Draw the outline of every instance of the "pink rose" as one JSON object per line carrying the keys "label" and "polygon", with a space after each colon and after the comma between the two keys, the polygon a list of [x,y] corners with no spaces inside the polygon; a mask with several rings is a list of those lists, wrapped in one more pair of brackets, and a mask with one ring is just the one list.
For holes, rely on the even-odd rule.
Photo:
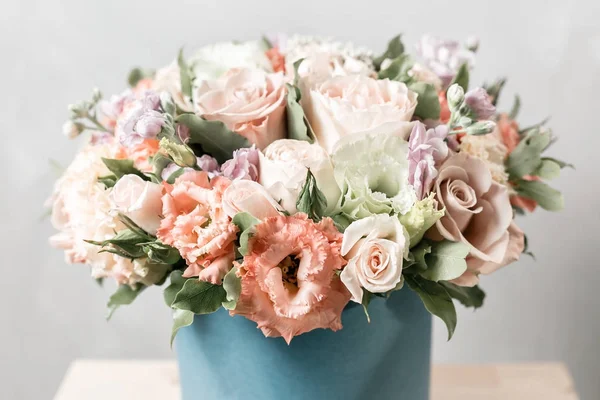
{"label": "pink rose", "polygon": [[337,330],[342,329],[341,314],[350,297],[350,293],[345,288],[336,272],[342,268],[345,262],[340,253],[342,234],[337,231],[331,219],[325,218],[318,224],[308,219],[305,214],[297,214],[293,216],[280,216],[268,218],[256,227],[256,231],[249,242],[250,253],[245,256],[237,274],[241,277],[242,291],[235,310],[231,311],[231,315],[241,315],[256,322],[266,337],[283,337],[289,344],[293,337],[318,328]]}
{"label": "pink rose", "polygon": [[234,249],[233,244],[238,230],[224,211],[222,205],[222,195],[231,182],[227,178],[217,177],[209,181],[208,174],[202,171],[194,171],[182,174],[173,185],[162,182],[166,192],[163,197],[163,213],[164,217],[157,232],[157,236],[162,242],[178,249],[182,257],[186,260],[188,267],[184,272],[183,277],[190,277],[197,276],[201,280],[216,284],[220,284],[225,274],[231,269],[234,258]]}
{"label": "pink rose", "polygon": [[195,111],[205,119],[222,121],[230,129],[245,137],[261,150],[274,141],[285,137],[285,104],[286,93],[284,77],[282,73],[268,73],[263,70],[244,68],[230,70],[219,79],[202,81],[194,94],[195,104]]}
{"label": "pink rose", "polygon": [[411,119],[417,104],[417,95],[408,89],[404,83],[390,80],[379,80],[359,75],[335,76],[304,91],[303,104],[308,120],[315,133],[318,143],[331,154],[335,145],[342,138],[357,134],[395,134],[407,138],[412,128]]}
{"label": "pink rose", "polygon": [[[522,250],[522,241],[518,242],[518,233],[510,226],[513,222],[513,214],[507,188],[493,181],[491,173],[484,161],[463,153],[459,153],[449,157],[440,167],[438,177],[434,182],[432,190],[436,193],[436,199],[441,207],[445,207],[445,214],[428,233],[433,240],[445,239],[466,244],[471,247],[468,269],[463,277],[458,278],[457,283],[468,286],[474,285],[478,282],[477,273],[491,272],[497,268],[482,268],[481,263],[503,264],[508,255],[515,255],[514,248]],[[514,236],[515,248],[510,247],[511,236]]]}
{"label": "pink rose", "polygon": [[125,175],[115,184],[110,195],[112,201],[116,209],[128,217],[143,229],[151,235],[155,235],[161,221],[162,207],[162,186],[158,184],[144,180],[140,177],[136,175]]}
{"label": "pink rose", "polygon": [[279,215],[280,206],[270,195],[263,186],[253,181],[247,180],[237,180],[232,182],[223,195],[223,208],[226,214],[232,218],[239,212],[247,212],[257,218],[262,220],[271,217],[275,217]]}

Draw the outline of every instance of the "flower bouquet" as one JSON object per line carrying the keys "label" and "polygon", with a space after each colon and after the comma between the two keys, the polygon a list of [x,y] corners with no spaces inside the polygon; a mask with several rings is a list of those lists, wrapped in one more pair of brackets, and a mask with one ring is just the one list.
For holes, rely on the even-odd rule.
{"label": "flower bouquet", "polygon": [[94,279],[113,278],[119,286],[108,302],[109,315],[152,286],[162,286],[166,305],[172,309],[184,399],[282,398],[387,398],[426,399],[428,391],[431,313],[443,320],[452,338],[457,322],[454,299],[467,307],[480,308],[485,295],[478,285],[481,278],[517,260],[527,250],[526,237],[513,218],[538,207],[553,211],[563,208],[562,195],[543,181],[556,177],[567,163],[542,155],[555,139],[543,123],[522,129],[515,120],[521,103],[518,98],[509,113],[497,113],[496,105],[504,79],[483,87],[470,87],[469,72],[474,64],[477,42],[461,43],[425,36],[418,42],[416,57],[407,54],[399,36],[391,40],[382,56],[350,44],[297,35],[244,43],[222,43],[202,48],[191,57],[180,54],[169,66],[156,70],[136,68],[129,75],[130,88],[105,100],[97,89],[90,100],[71,105],[64,132],[70,139],[86,133],[85,145],[57,183],[51,200],[52,222],[59,232],[50,239],[53,245],[64,250],[68,262],[89,265]]}

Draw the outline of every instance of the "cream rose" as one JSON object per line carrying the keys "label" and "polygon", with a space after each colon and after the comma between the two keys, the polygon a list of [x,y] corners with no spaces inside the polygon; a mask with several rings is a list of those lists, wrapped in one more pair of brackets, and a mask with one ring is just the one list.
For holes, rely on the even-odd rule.
{"label": "cream rose", "polygon": [[468,264],[468,269],[463,276],[457,279],[456,283],[465,286],[472,286],[478,283],[478,273],[488,273],[498,268],[484,267],[486,265],[502,265],[510,258],[513,262],[523,249],[523,235],[513,223],[513,212],[510,203],[508,189],[492,179],[492,175],[485,162],[475,157],[462,153],[449,157],[439,169],[439,174],[432,187],[440,207],[445,207],[445,214],[427,234],[434,240],[445,239],[466,244],[471,248]]}
{"label": "cream rose", "polygon": [[253,181],[247,180],[234,180],[226,190],[223,195],[223,209],[228,216],[232,218],[239,212],[247,212],[261,220],[271,217],[280,215],[279,211],[280,207],[266,190],[263,186]]}
{"label": "cream rose", "polygon": [[230,129],[245,137],[259,148],[263,149],[275,140],[284,138],[286,134],[285,125],[285,104],[286,92],[284,75],[280,73],[267,73],[258,69],[231,69],[219,79],[202,81],[194,93],[195,112],[208,120],[216,120],[221,121]]}
{"label": "cream rose", "polygon": [[342,281],[351,293],[353,302],[362,303],[363,289],[373,293],[385,293],[398,287],[402,282],[402,274],[403,258],[408,254],[409,242],[407,233],[397,218],[386,214],[377,214],[354,222],[345,230],[340,253],[349,261],[340,275]]}
{"label": "cream rose", "polygon": [[110,197],[115,209],[116,209],[132,220],[149,234],[155,235],[161,221],[162,205],[162,186],[158,184],[144,180],[139,176],[130,174],[126,175],[119,179],[113,188]]}
{"label": "cream rose", "polygon": [[357,134],[393,134],[401,136],[406,139],[410,133],[412,126],[409,122],[417,104],[417,94],[409,90],[405,83],[387,80],[379,80],[363,76],[354,75],[352,76],[338,76],[312,86],[303,85],[305,96],[303,100],[303,106],[309,122],[314,131],[319,144],[331,153],[336,143],[342,138]]}
{"label": "cream rose", "polygon": [[264,186],[274,199],[280,203],[283,208],[292,214],[296,212],[296,202],[299,194],[306,180],[308,168],[310,169],[316,180],[317,185],[327,199],[327,211],[330,212],[337,206],[341,193],[334,176],[332,163],[328,155],[320,146],[303,141],[285,139],[276,141],[270,145],[260,154],[259,183]]}

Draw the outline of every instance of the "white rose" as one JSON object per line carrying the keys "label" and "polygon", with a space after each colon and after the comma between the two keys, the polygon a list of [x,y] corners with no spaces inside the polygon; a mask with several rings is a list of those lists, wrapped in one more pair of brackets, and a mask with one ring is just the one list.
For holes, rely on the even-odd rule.
{"label": "white rose", "polygon": [[247,212],[258,219],[263,220],[266,218],[280,215],[279,213],[280,207],[266,190],[263,186],[253,181],[247,180],[234,180],[225,191],[222,199],[223,209],[228,216],[232,218],[239,212]]}
{"label": "white rose", "polygon": [[329,156],[320,146],[303,141],[285,139],[276,141],[270,145],[260,154],[259,183],[264,186],[274,199],[280,203],[283,208],[292,214],[296,212],[296,202],[300,191],[305,183],[308,169],[310,169],[316,180],[317,185],[327,199],[327,212],[331,212],[337,205],[341,192],[334,178],[333,169]]}
{"label": "white rose", "polygon": [[266,49],[264,45],[258,41],[249,41],[240,43],[226,42],[205,46],[200,49],[190,58],[189,62],[195,75],[196,82],[199,83],[204,80],[216,79],[232,68],[258,68],[268,72],[273,72],[272,67],[270,62],[265,53]]}
{"label": "white rose", "polygon": [[402,273],[403,259],[408,253],[409,243],[406,232],[397,218],[386,214],[378,214],[354,222],[345,230],[340,253],[349,261],[340,275],[341,280],[351,293],[353,302],[362,303],[363,289],[373,293],[384,293],[400,287],[403,281]]}
{"label": "white rose", "polygon": [[155,235],[161,221],[162,205],[162,186],[153,182],[145,181],[139,176],[130,174],[122,177],[114,186],[110,196],[115,208],[132,220],[143,229],[150,234]]}
{"label": "white rose", "polygon": [[306,95],[303,99],[303,106],[309,122],[314,131],[319,144],[331,153],[337,142],[344,137],[369,134],[392,134],[407,138],[412,128],[411,119],[417,104],[417,94],[409,90],[405,83],[387,80],[379,80],[363,76],[354,75],[335,77],[314,85],[303,83]]}

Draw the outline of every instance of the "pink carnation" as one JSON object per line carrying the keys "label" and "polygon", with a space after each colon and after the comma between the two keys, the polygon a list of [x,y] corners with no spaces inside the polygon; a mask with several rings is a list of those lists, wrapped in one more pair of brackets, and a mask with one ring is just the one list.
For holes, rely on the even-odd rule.
{"label": "pink carnation", "polygon": [[234,250],[233,243],[236,238],[237,228],[223,211],[221,199],[224,191],[231,183],[227,178],[219,177],[209,180],[208,174],[203,171],[184,172],[173,184],[163,183],[166,192],[163,197],[163,213],[164,217],[157,232],[157,236],[161,241],[178,249],[182,257],[187,261],[188,267],[184,272],[183,277],[191,277],[198,276],[200,280],[206,281],[214,284],[220,284],[224,276],[231,268],[234,257]]}
{"label": "pink carnation", "polygon": [[448,132],[447,126],[441,125],[433,129],[426,130],[425,125],[420,122],[416,122],[409,139],[409,150],[408,154],[409,168],[409,182],[413,187],[417,195],[418,199],[422,199],[425,195],[433,180],[437,175],[436,165],[445,159],[448,154],[448,148],[444,140]]}
{"label": "pink carnation", "polygon": [[249,242],[250,254],[245,256],[237,275],[241,276],[242,290],[235,310],[230,314],[244,316],[256,322],[266,337],[283,337],[289,344],[293,337],[318,328],[337,330],[342,328],[341,313],[350,299],[350,294],[336,273],[345,263],[340,251],[343,235],[336,230],[331,219],[327,218],[318,223],[309,220],[305,214],[298,215],[269,217],[256,227],[256,232]]}

